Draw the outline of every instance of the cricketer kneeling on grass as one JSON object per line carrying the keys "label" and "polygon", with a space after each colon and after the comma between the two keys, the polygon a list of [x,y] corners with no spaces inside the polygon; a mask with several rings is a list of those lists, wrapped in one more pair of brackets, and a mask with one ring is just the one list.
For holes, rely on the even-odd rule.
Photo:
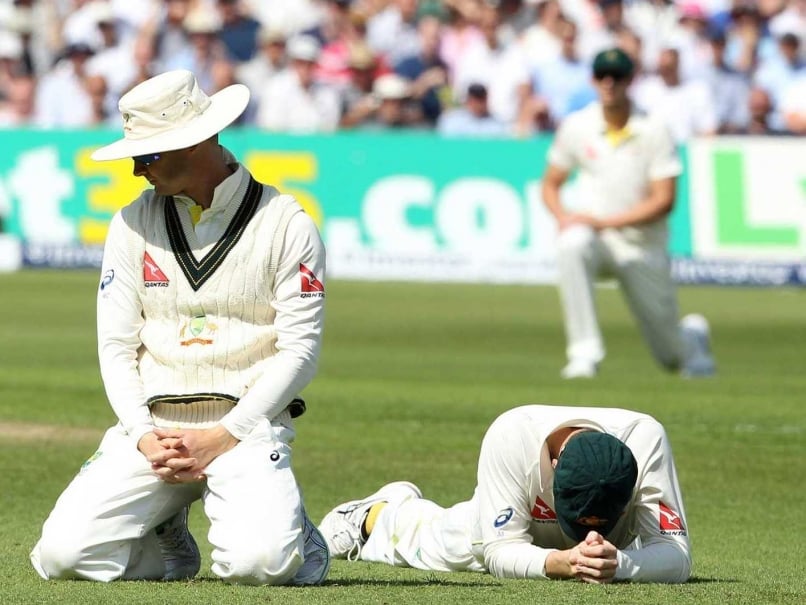
{"label": "cricketer kneeling on grass", "polygon": [[343,503],[326,515],[319,527],[334,556],[437,571],[485,571],[502,578],[573,578],[592,583],[619,581],[682,583],[690,577],[691,555],[684,508],[670,445],[663,426],[649,415],[622,409],[527,405],[505,412],[491,424],[481,444],[476,491],[471,499],[446,509],[424,498],[416,485],[405,481],[392,482],[366,498]]}
{"label": "cricketer kneeling on grass", "polygon": [[200,569],[199,549],[186,524],[189,504],[200,499],[209,522],[213,573],[229,583],[319,585],[328,574],[330,557],[322,537],[307,517],[290,462],[295,418],[305,410],[297,395],[315,375],[323,325],[325,253],[317,228],[293,198],[258,182],[218,141],[218,133],[242,113],[250,96],[245,85],[232,85],[208,98],[191,72],[180,70],[161,74],[133,88],[119,102],[126,137],[93,153],[94,160],[134,158],[134,176],[143,176],[154,186],[113,217],[106,242],[97,305],[100,367],[106,393],[120,423],[107,431],[98,449],[58,499],[30,556],[35,570],[45,579],[71,578],[104,581],[120,579],[180,580],[193,577]]}

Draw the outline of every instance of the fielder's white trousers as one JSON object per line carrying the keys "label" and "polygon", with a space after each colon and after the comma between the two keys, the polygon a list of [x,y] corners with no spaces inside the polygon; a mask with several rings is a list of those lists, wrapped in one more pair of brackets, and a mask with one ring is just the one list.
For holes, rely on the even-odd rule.
{"label": "fielder's white trousers", "polygon": [[676,289],[671,277],[670,260],[664,247],[642,245],[631,241],[619,230],[607,230],[596,232],[588,226],[576,225],[560,232],[558,239],[559,288],[564,316],[567,341],[566,355],[570,361],[578,360],[597,364],[605,358],[605,348],[599,326],[595,303],[595,282],[598,277],[609,274],[616,278],[627,303],[652,354],[659,364],[670,370],[676,369],[681,363],[682,347],[679,334]]}
{"label": "fielder's white trousers", "polygon": [[284,423],[264,421],[246,439],[213,461],[206,470],[207,481],[184,484],[167,484],[152,472],[149,463],[118,425],[107,431],[95,455],[87,462],[61,495],[43,527],[41,538],[30,555],[34,568],[44,579],[75,578],[107,582],[118,579],[161,579],[166,572],[153,529],[197,499],[201,499],[210,524],[208,539],[212,545],[213,573],[228,582],[259,585],[289,583],[303,562],[303,512],[300,492],[290,466],[294,430],[289,417]]}
{"label": "fielder's white trousers", "polygon": [[370,535],[361,552],[361,559],[396,566],[438,571],[486,571],[483,562],[483,554],[480,544],[474,548],[472,536],[475,522],[475,507],[472,501],[463,502],[446,509],[429,500],[417,498],[398,503],[387,504],[380,512]]}

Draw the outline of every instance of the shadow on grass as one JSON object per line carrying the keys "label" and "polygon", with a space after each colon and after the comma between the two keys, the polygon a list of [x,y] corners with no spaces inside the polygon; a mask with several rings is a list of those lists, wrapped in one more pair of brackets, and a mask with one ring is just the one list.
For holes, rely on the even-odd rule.
{"label": "shadow on grass", "polygon": [[739,583],[740,580],[732,578],[713,578],[697,577],[693,577],[688,580],[687,584],[697,584],[720,583]]}
{"label": "shadow on grass", "polygon": [[[499,583],[487,581],[473,582],[445,579],[438,577],[425,577],[423,578],[401,579],[384,579],[350,578],[327,580],[322,584],[317,586],[277,586],[276,588],[292,589],[315,588],[366,586],[381,586],[412,587],[441,585],[452,587],[482,588],[487,587],[494,588],[501,587]],[[188,584],[224,584],[220,578],[210,577],[198,577],[184,582]],[[181,584],[181,582],[171,582],[171,584]]]}

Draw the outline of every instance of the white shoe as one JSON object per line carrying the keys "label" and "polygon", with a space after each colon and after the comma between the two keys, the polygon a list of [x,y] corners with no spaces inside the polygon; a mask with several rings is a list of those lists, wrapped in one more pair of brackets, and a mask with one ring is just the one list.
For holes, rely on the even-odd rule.
{"label": "white shoe", "polygon": [[569,362],[561,371],[561,377],[564,379],[593,378],[597,375],[598,368],[596,363],[590,361],[577,359]]}
{"label": "white shoe", "polygon": [[679,325],[683,348],[683,365],[681,369],[681,376],[688,378],[707,377],[715,374],[715,362],[711,352],[710,335],[710,328],[706,318],[698,314],[689,314],[681,319]]}
{"label": "white shoe", "polygon": [[363,532],[363,527],[367,514],[372,506],[381,502],[398,503],[411,499],[423,497],[420,489],[414,484],[404,481],[400,481],[387,484],[374,493],[361,500],[350,501],[339,505],[328,513],[323,519],[319,526],[332,556],[336,558],[358,559],[361,549],[367,538]]}
{"label": "white shoe", "polygon": [[157,538],[165,565],[166,571],[163,580],[171,581],[191,579],[199,572],[201,561],[199,549],[187,526],[189,507],[185,507],[178,513],[155,528]]}
{"label": "white shoe", "polygon": [[292,581],[293,585],[301,586],[308,585],[319,585],[324,581],[328,574],[331,564],[330,552],[323,536],[303,510],[304,525],[303,529],[305,542],[303,550],[304,562],[297,572]]}

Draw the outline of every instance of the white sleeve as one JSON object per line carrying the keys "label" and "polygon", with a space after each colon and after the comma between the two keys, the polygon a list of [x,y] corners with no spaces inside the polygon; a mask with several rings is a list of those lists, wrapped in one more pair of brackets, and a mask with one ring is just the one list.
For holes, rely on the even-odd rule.
{"label": "white sleeve", "polygon": [[140,332],[144,322],[141,302],[136,283],[134,256],[129,248],[130,228],[124,220],[122,212],[118,212],[111,221],[105,246],[101,274],[101,281],[97,297],[97,328],[100,369],[107,396],[112,407],[123,427],[135,443],[146,433],[153,429],[152,422],[142,382],[138,370],[138,352],[141,345]]}
{"label": "white sleeve", "polygon": [[313,220],[304,212],[295,215],[288,224],[274,287],[275,327],[277,334],[277,354],[269,359],[264,373],[220,423],[236,438],[244,440],[261,418],[274,418],[310,382],[316,372],[321,343],[324,315],[324,294],[311,296],[301,291],[300,263],[304,265],[320,282],[325,283],[325,249]]}
{"label": "white sleeve", "polygon": [[649,177],[652,181],[676,177],[682,173],[683,166],[669,129],[661,120],[654,118],[650,126],[653,130],[651,145],[651,154],[649,166]]}
{"label": "white sleeve", "polygon": [[569,172],[576,168],[578,163],[574,154],[574,120],[570,118],[561,123],[553,139],[549,150],[547,154],[548,163],[561,169]]}
{"label": "white sleeve", "polygon": [[542,440],[539,435],[527,435],[524,419],[518,411],[510,411],[499,417],[488,430],[483,440],[479,460],[477,493],[485,565],[493,576],[503,578],[545,578],[545,562],[551,550],[534,545],[529,529],[532,517],[529,495],[527,491],[529,465],[539,463]]}
{"label": "white sleeve", "polygon": [[616,579],[647,582],[683,583],[689,578],[691,569],[690,543],[683,501],[670,445],[663,426],[654,421],[648,421],[650,430],[634,431],[636,439],[628,438],[628,444],[636,453],[645,452],[650,456],[643,464],[642,475],[637,479],[640,487],[635,504],[635,522],[640,541],[640,547],[633,550],[619,550]]}

